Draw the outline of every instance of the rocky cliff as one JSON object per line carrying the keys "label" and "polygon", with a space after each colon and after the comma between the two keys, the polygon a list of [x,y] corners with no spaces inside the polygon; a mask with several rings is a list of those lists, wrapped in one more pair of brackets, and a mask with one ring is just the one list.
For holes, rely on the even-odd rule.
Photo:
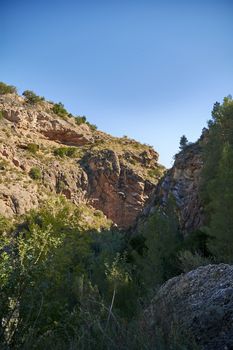
{"label": "rocky cliff", "polygon": [[1,113],[0,128],[0,214],[7,216],[20,215],[31,209],[39,206],[41,202],[53,194],[62,194],[76,204],[85,202],[97,209],[102,210],[104,214],[121,228],[127,228],[134,224],[138,214],[142,211],[145,202],[163,173],[164,168],[158,164],[158,154],[149,146],[141,144],[126,137],[116,138],[94,129],[86,122],[77,125],[76,120],[73,116],[67,115],[62,117],[54,113],[53,103],[44,101],[34,104],[30,104],[22,97],[15,94],[0,95],[0,109]]}
{"label": "rocky cliff", "polygon": [[154,187],[153,192],[146,204],[141,216],[138,220],[139,224],[144,222],[148,216],[158,210],[163,210],[166,206],[169,198],[173,198],[175,202],[181,230],[184,232],[192,231],[202,226],[204,221],[203,207],[200,198],[199,191],[201,180],[201,173],[203,166],[201,142],[203,142],[203,136],[201,139],[194,143],[187,146],[179,153],[175,157],[174,165],[165,174],[159,182],[157,186]]}

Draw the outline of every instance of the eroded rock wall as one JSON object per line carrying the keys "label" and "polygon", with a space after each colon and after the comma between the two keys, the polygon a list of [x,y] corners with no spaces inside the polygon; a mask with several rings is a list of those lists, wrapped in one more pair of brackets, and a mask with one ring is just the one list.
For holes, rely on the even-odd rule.
{"label": "eroded rock wall", "polygon": [[173,198],[175,202],[179,219],[180,227],[183,232],[189,232],[199,228],[203,225],[204,217],[203,208],[200,197],[201,172],[203,167],[202,150],[200,140],[199,141],[186,147],[183,151],[176,155],[173,167],[169,170],[166,173],[154,189],[147,203],[139,220],[139,224],[145,221],[148,216],[157,210],[163,210],[167,205],[169,198]]}

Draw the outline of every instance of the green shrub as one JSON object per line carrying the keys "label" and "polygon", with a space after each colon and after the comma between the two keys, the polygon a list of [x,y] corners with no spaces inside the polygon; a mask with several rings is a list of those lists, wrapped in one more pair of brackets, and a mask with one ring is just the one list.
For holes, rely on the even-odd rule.
{"label": "green shrub", "polygon": [[92,131],[96,131],[97,130],[97,126],[94,124],[92,124],[88,122],[86,122],[86,123]]}
{"label": "green shrub", "polygon": [[35,154],[36,154],[39,149],[39,145],[38,145],[34,143],[30,143],[27,145],[27,149],[30,153]]}
{"label": "green shrub", "polygon": [[93,131],[97,130],[97,126],[94,124],[90,124],[92,123],[88,122],[86,116],[76,116],[75,119],[76,124],[79,125],[84,124],[88,125],[89,128]]}
{"label": "green shrub", "polygon": [[211,260],[205,257],[201,256],[198,252],[193,253],[190,251],[187,250],[179,252],[178,257],[180,264],[181,270],[186,273],[201,266],[207,265],[211,263]]}
{"label": "green shrub", "polygon": [[3,118],[3,113],[4,112],[0,111],[0,120],[4,119]]}
{"label": "green shrub", "polygon": [[16,87],[9,85],[6,84],[2,82],[0,82],[0,95],[2,95],[10,93],[17,93]]}
{"label": "green shrub", "polygon": [[162,172],[160,168],[156,168],[154,169],[149,169],[148,171],[148,175],[151,177],[158,178],[160,177]]}
{"label": "green shrub", "polygon": [[40,168],[36,167],[32,167],[29,173],[29,175],[32,179],[37,180],[41,179],[42,177],[41,171]]}
{"label": "green shrub", "polygon": [[86,123],[87,121],[85,116],[76,116],[75,119],[76,124],[79,125]]}
{"label": "green shrub", "polygon": [[64,107],[64,105],[60,102],[55,104],[54,105],[52,109],[53,112],[60,117],[63,117],[61,118],[68,116],[68,112],[67,111]]}
{"label": "green shrub", "polygon": [[75,156],[76,154],[76,150],[77,152],[76,148],[70,147],[60,147],[62,148],[58,148],[54,150],[54,155],[57,156],[62,157],[62,158],[66,156],[71,158]]}
{"label": "green shrub", "polygon": [[33,91],[28,90],[24,91],[22,95],[25,97],[27,103],[32,104],[36,104],[42,101],[44,101],[44,97],[41,97],[37,95],[33,92]]}

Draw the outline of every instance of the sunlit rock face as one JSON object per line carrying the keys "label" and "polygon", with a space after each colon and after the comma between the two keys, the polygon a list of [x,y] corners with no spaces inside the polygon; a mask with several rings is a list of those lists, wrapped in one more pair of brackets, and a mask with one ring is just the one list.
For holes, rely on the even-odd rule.
{"label": "sunlit rock face", "polygon": [[[139,213],[142,211],[144,204],[152,190],[154,185],[150,181],[146,180],[135,171],[126,166],[120,159],[116,152],[109,150],[104,150],[91,154],[93,153],[86,154],[82,162],[84,168],[88,177],[88,197],[92,205],[98,209],[102,210],[106,216],[110,218],[122,228],[127,228],[133,225]],[[143,162],[145,158],[137,160]]]}
{"label": "sunlit rock face", "polygon": [[[45,101],[32,105],[16,94],[0,95],[0,109],[1,113],[0,126],[0,214],[6,216],[21,215],[33,208],[36,208],[51,195],[63,195],[75,204],[86,203],[97,209],[101,210],[105,215],[121,228],[127,229],[135,224],[136,219],[143,209],[145,203],[164,171],[164,167],[158,164],[158,154],[151,146],[143,145],[136,141],[126,137],[117,138],[92,128],[86,122],[78,126],[74,117],[67,115],[61,118],[53,112],[53,103]],[[72,156],[56,156],[54,151],[69,147],[73,151]],[[30,177],[30,170],[36,168],[40,178],[36,180]]]}

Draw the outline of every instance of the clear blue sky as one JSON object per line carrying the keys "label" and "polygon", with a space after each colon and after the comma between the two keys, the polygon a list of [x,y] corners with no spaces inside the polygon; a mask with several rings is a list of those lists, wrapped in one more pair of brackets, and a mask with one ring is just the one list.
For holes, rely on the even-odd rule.
{"label": "clear blue sky", "polygon": [[120,0],[0,0],[1,25],[0,40],[0,80],[17,86],[20,93],[27,88],[54,101],[62,101],[67,109],[74,114],[85,115],[102,130],[117,136],[126,135],[152,145],[160,154],[160,162],[170,168],[173,154],[178,150],[180,135],[185,134],[191,142],[196,140],[209,117],[214,102],[233,92],[233,0],[188,0],[184,1]]}

